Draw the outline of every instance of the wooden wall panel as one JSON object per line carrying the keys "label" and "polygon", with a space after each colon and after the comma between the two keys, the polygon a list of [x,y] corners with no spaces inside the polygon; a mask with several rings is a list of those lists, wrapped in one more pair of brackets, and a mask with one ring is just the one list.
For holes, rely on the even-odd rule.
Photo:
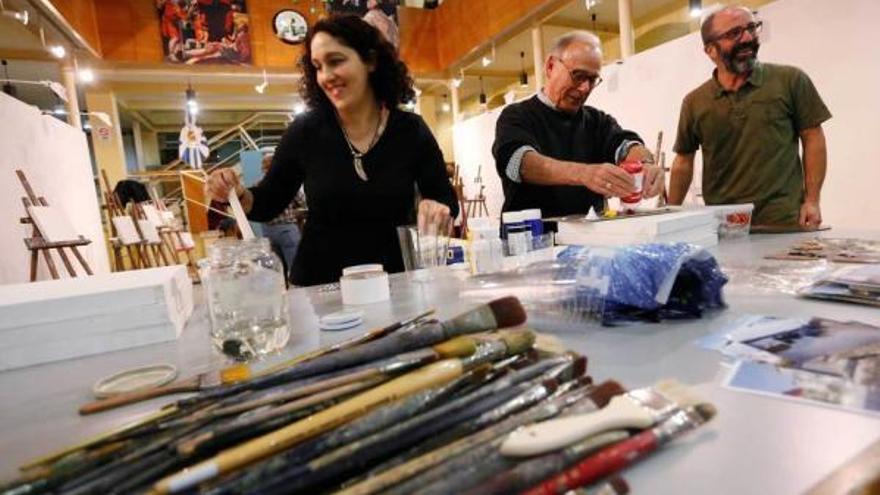
{"label": "wooden wall panel", "polygon": [[102,48],[96,15],[96,8],[94,0],[52,0],[52,4],[74,29],[94,48],[100,53],[102,53]]}
{"label": "wooden wall panel", "polygon": [[400,27],[400,55],[412,73],[426,73],[437,71],[440,66],[439,59],[439,50],[436,27],[437,16],[433,15],[433,11],[415,8],[401,7],[398,12]]}

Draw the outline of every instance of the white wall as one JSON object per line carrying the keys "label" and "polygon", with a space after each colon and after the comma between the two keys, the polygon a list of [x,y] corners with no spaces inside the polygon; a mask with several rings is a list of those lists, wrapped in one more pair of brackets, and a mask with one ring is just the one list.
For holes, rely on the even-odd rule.
{"label": "white wall", "polygon": [[[80,249],[95,274],[109,272],[109,265],[86,139],[82,132],[52,117],[41,115],[38,109],[0,93],[0,213],[0,284],[22,283],[29,281],[29,253],[22,240],[30,235],[30,227],[19,223],[19,219],[25,214],[21,198],[26,195],[15,173],[16,168],[23,170],[36,194],[44,196],[51,206],[62,207],[69,221],[75,230],[91,240],[91,244]],[[43,257],[40,257],[38,279],[50,279]],[[68,276],[60,259],[55,253],[53,258],[62,277]]]}
{"label": "white wall", "polygon": [[[780,0],[761,7],[759,16],[765,21],[760,60],[799,66],[809,74],[834,117],[825,124],[829,152],[828,175],[822,195],[823,215],[826,223],[839,228],[863,229],[880,227],[880,201],[876,200],[880,177],[880,160],[874,158],[872,142],[880,136],[880,60],[878,53],[880,33],[875,24],[880,15],[880,0]],[[697,32],[628,58],[623,65],[606,65],[603,74],[605,81],[590,97],[588,103],[613,115],[623,126],[638,131],[653,150],[658,130],[664,132],[664,149],[670,164],[681,101],[688,92],[710,77],[712,65],[703,52]],[[455,156],[463,175],[473,174],[478,163],[494,165],[490,160],[498,109],[490,114],[482,115],[455,125]],[[497,175],[484,173],[484,181],[498,180]],[[700,176],[697,170],[692,191],[699,187]],[[490,199],[491,204],[501,205],[503,197]]]}

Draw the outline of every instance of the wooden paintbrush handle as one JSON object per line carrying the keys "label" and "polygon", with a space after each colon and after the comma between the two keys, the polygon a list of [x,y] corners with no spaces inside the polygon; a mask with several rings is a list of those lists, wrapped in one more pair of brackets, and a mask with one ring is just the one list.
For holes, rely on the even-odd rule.
{"label": "wooden paintbrush handle", "polygon": [[162,396],[180,393],[194,392],[199,390],[200,384],[200,380],[198,376],[183,381],[160,387],[120,394],[109,398],[95,401],[84,404],[79,410],[80,415],[88,415],[143,401]]}
{"label": "wooden paintbrush handle", "polygon": [[607,407],[593,413],[563,417],[534,424],[513,432],[501,445],[500,450],[503,455],[511,457],[521,457],[538,455],[567,447],[583,439],[606,431],[623,428],[645,428],[653,424],[653,417],[650,412],[625,396],[615,396]]}
{"label": "wooden paintbrush handle", "polygon": [[153,490],[155,494],[175,493],[189,489],[204,481],[209,480],[286,449],[309,438],[316,436],[364,414],[381,405],[427,388],[444,384],[462,375],[465,371],[462,362],[457,359],[450,359],[431,364],[373,388],[348,400],[284,427],[235,447],[222,451],[216,456],[165,478],[156,483]]}

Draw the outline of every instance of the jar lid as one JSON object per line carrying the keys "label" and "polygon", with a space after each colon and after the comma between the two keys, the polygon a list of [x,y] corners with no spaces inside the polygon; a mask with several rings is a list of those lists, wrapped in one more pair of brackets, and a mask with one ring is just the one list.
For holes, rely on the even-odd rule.
{"label": "jar lid", "polygon": [[357,273],[374,272],[381,272],[385,270],[382,264],[363,264],[361,265],[356,265],[343,268],[343,276],[352,275]]}
{"label": "jar lid", "polygon": [[156,388],[171,382],[177,377],[178,371],[176,367],[170,364],[157,364],[126,370],[98,380],[93,387],[93,394],[98,399],[102,399],[125,393]]}
{"label": "jar lid", "polygon": [[319,319],[319,326],[325,330],[341,330],[355,327],[363,323],[363,311],[357,310],[343,310],[341,311],[325,315]]}

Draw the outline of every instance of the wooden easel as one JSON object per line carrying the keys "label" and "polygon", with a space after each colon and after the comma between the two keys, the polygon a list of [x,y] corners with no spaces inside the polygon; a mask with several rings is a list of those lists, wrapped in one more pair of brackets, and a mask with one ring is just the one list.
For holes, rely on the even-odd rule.
{"label": "wooden easel", "polygon": [[55,249],[61,258],[68,273],[71,277],[77,277],[77,273],[63,248],[69,248],[88,275],[94,275],[85,259],[79,251],[77,247],[87,245],[92,242],[81,235],[77,240],[57,241],[51,242],[45,239],[37,225],[31,217],[28,208],[32,206],[49,206],[44,197],[37,197],[22,170],[18,169],[16,173],[27,195],[22,200],[27,216],[20,219],[20,223],[31,223],[33,230],[31,238],[24,239],[24,243],[31,253],[30,258],[30,282],[36,281],[39,253],[42,253],[51,275],[53,279],[60,279],[58,271],[51,256],[51,250]]}
{"label": "wooden easel", "polygon": [[[159,232],[175,263],[180,265],[180,258],[179,253],[183,253],[186,257],[186,261],[191,277],[198,282],[198,271],[195,265],[192,252],[194,248],[191,238],[191,234],[187,233],[190,237],[190,243],[185,242],[183,232],[185,228],[181,225],[172,226],[166,224],[159,228]],[[152,202],[156,209],[161,213],[169,211],[164,203],[158,196],[154,188],[151,184],[148,189]]]}
{"label": "wooden easel", "polygon": [[[161,226],[150,223],[145,213],[142,205],[134,201],[131,208],[131,215],[144,242],[144,249],[147,253],[147,259],[151,254],[156,267],[163,265],[168,266],[172,265],[165,251],[165,238],[161,233]],[[148,233],[144,230],[149,227],[141,224],[145,221],[151,225],[155,232],[158,238],[154,240],[150,240]]]}
{"label": "wooden easel", "polygon": [[485,186],[480,184],[480,191],[476,198],[472,199],[465,199],[466,207],[466,211],[469,217],[473,218],[484,217],[482,216],[489,217],[489,211],[486,203],[486,199],[484,193]]}
{"label": "wooden easel", "polygon": [[120,217],[127,216],[126,212],[118,197],[110,186],[106,171],[102,169],[101,176],[103,180],[104,188],[103,194],[108,215],[108,221],[111,234],[110,243],[114,253],[114,262],[116,271],[124,271],[127,269],[124,262],[123,255],[123,249],[127,252],[132,269],[137,269],[150,266],[150,261],[143,246],[143,241],[136,244],[128,243],[124,243],[113,221],[113,217]]}

